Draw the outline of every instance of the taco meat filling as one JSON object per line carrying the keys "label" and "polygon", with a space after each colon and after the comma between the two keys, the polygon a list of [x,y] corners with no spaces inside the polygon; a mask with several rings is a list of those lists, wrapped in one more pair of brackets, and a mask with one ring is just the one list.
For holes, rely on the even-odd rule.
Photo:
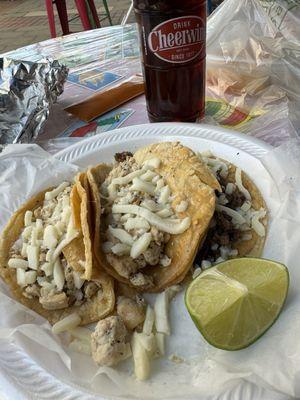
{"label": "taco meat filling", "polygon": [[26,211],[24,218],[24,228],[19,239],[15,243],[10,252],[10,258],[7,266],[16,270],[16,277],[18,285],[23,289],[23,295],[30,299],[37,298],[44,309],[51,310],[63,309],[73,305],[78,306],[90,299],[97,293],[101,295],[100,285],[94,282],[82,280],[79,272],[75,272],[68,263],[63,254],[63,249],[80,234],[74,227],[71,212],[70,200],[71,186],[68,182],[64,182],[53,190],[45,193],[43,205],[31,211]]}
{"label": "taco meat filling", "polygon": [[135,286],[152,286],[152,280],[144,271],[153,266],[168,267],[172,261],[167,254],[166,246],[172,234],[180,234],[190,227],[190,217],[180,218],[175,213],[184,212],[188,209],[188,201],[183,201],[173,210],[172,205],[173,197],[169,187],[162,176],[156,171],[161,161],[156,157],[148,160],[141,165],[137,164],[131,153],[124,152],[116,155],[117,163],[101,186],[100,191],[102,202],[102,214],[104,218],[104,222],[101,226],[102,245],[108,261],[119,275],[129,280]]}
{"label": "taco meat filling", "polygon": [[214,264],[224,261],[230,258],[238,257],[239,253],[236,244],[242,241],[247,241],[252,239],[252,230],[260,237],[265,237],[265,228],[260,220],[266,216],[266,210],[262,208],[259,210],[255,210],[252,205],[252,200],[249,191],[243,186],[241,169],[236,168],[235,175],[235,182],[229,182],[228,178],[229,174],[228,165],[221,160],[215,157],[209,152],[200,154],[201,158],[211,169],[217,178],[222,188],[222,193],[216,192],[217,199],[216,210],[213,218],[204,244],[198,254],[196,260],[200,265],[202,269],[208,268]]}

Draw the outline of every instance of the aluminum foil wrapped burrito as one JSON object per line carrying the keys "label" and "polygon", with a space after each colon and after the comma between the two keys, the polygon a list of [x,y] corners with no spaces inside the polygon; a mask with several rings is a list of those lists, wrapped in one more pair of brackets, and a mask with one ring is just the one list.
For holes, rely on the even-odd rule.
{"label": "aluminum foil wrapped burrito", "polygon": [[67,67],[54,60],[46,58],[40,60],[36,62],[16,60],[6,57],[0,58],[0,145],[11,143],[28,143],[33,141],[41,131],[48,116],[51,105],[55,102],[57,98],[63,91],[63,87],[67,77],[68,71]]}

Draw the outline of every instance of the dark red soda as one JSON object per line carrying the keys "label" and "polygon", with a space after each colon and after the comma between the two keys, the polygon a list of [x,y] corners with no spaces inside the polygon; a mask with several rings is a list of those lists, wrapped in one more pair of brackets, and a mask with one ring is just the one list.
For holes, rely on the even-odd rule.
{"label": "dark red soda", "polygon": [[198,0],[134,0],[134,7],[140,34],[140,41],[143,58],[143,67],[148,114],[151,122],[174,121],[192,122],[204,116],[205,100],[205,64],[206,48],[205,44],[206,36],[206,1]]}

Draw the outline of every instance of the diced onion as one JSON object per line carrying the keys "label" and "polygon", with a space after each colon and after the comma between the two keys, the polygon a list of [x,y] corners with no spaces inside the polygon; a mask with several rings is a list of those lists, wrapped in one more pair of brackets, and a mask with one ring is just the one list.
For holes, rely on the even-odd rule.
{"label": "diced onion", "polygon": [[131,342],[131,346],[134,363],[134,369],[135,375],[138,380],[146,380],[150,375],[150,362],[149,357],[146,350],[145,349],[142,345],[141,342],[138,337],[138,333],[134,332]]}
{"label": "diced onion", "polygon": [[242,240],[246,241],[251,240],[253,236],[252,235],[251,233],[247,233],[242,236]]}
{"label": "diced onion", "polygon": [[32,220],[33,212],[29,210],[28,209],[25,213],[24,218],[24,223],[25,227],[29,227],[32,223]]}
{"label": "diced onion", "polygon": [[224,162],[219,159],[211,158],[203,156],[203,161],[209,166],[213,168],[215,172],[220,171],[220,173],[221,177],[226,178],[228,175],[228,166]]}
{"label": "diced onion", "polygon": [[92,352],[91,351],[91,344],[85,341],[84,341],[76,339],[69,344],[69,349],[73,351],[91,356]]}
{"label": "diced onion", "polygon": [[118,243],[114,245],[113,245],[111,249],[112,253],[113,253],[119,256],[125,255],[129,255],[131,250],[131,247],[123,243]]}
{"label": "diced onion", "polygon": [[32,245],[36,245],[38,244],[37,240],[38,242],[38,231],[34,225],[33,227],[30,240],[30,244]]}
{"label": "diced onion", "polygon": [[27,257],[27,244],[23,242],[21,252],[21,256],[23,257]]}
{"label": "diced onion", "polygon": [[156,339],[157,347],[160,356],[164,356],[165,354],[165,335],[163,333],[157,332],[155,335]]}
{"label": "diced onion", "polygon": [[202,260],[201,264],[201,268],[204,269],[210,268],[212,265],[212,263],[210,261],[206,260]]}
{"label": "diced onion", "polygon": [[124,223],[124,228],[128,231],[129,231],[133,229],[143,229],[147,230],[150,229],[150,226],[147,220],[143,218],[135,217],[137,218],[128,218],[125,224]]}
{"label": "diced onion", "polygon": [[25,272],[25,283],[26,285],[33,284],[36,280],[37,276],[37,272],[35,271],[27,271],[29,272]]}
{"label": "diced onion", "polygon": [[154,324],[155,316],[153,308],[149,305],[147,307],[145,320],[143,326],[143,333],[147,335],[149,335],[152,333]]}
{"label": "diced onion", "polygon": [[46,261],[48,262],[52,262],[53,258],[54,249],[53,251],[53,249],[49,249],[46,254]]}
{"label": "diced onion", "polygon": [[43,244],[46,248],[50,249],[54,249],[57,245],[58,241],[58,233],[56,229],[53,225],[48,225],[45,227],[43,239]]}
{"label": "diced onion", "polygon": [[144,167],[151,169],[155,169],[159,168],[160,164],[161,164],[161,160],[157,157],[153,157],[153,158],[146,160],[143,164]]}
{"label": "diced onion", "polygon": [[168,314],[169,300],[166,291],[163,292],[158,294],[156,298],[154,307],[155,315],[155,324],[157,332],[163,333],[167,335],[170,335],[170,327],[168,318]]}
{"label": "diced onion", "polygon": [[234,192],[235,188],[235,184],[234,184],[230,182],[228,183],[227,183],[225,191],[226,194],[230,195]]}
{"label": "diced onion", "polygon": [[56,188],[49,192],[46,192],[45,195],[45,200],[51,200],[57,197],[63,190],[69,186],[69,183],[67,182],[63,182]]}
{"label": "diced onion", "polygon": [[216,259],[215,264],[217,264],[225,261],[222,257],[218,257],[220,258]]}
{"label": "diced onion", "polygon": [[16,273],[17,282],[19,286],[24,287],[26,285],[25,278],[25,270],[22,268],[18,268]]}
{"label": "diced onion", "polygon": [[38,269],[39,261],[39,246],[29,245],[27,247],[27,253],[29,268],[32,269],[36,270]]}
{"label": "diced onion", "polygon": [[201,274],[202,271],[200,267],[199,267],[195,269],[192,276],[192,279],[194,279]]}
{"label": "diced onion", "polygon": [[138,257],[145,251],[146,251],[150,244],[152,239],[152,237],[151,233],[144,233],[142,236],[133,243],[130,253],[130,256],[134,259]]}
{"label": "diced onion", "polygon": [[80,274],[78,272],[74,271],[73,272],[74,284],[76,288],[77,289],[81,289],[81,288],[83,285],[85,281],[84,279],[81,279]]}
{"label": "diced onion", "polygon": [[236,168],[235,175],[236,184],[238,188],[243,194],[245,196],[246,200],[251,201],[251,196],[249,192],[243,185],[242,181],[241,170],[240,168]]}
{"label": "diced onion", "polygon": [[108,228],[109,233],[114,237],[118,239],[121,243],[128,244],[126,245],[132,246],[134,241],[131,235],[123,229],[118,228],[114,228],[110,226]]}
{"label": "diced onion", "polygon": [[157,227],[161,231],[172,234],[178,234],[182,233],[190,227],[191,222],[191,218],[187,217],[183,219],[163,219],[148,210],[136,205],[121,205],[115,204],[112,208],[112,213],[129,213],[137,215],[146,219],[150,224]]}
{"label": "diced onion", "polygon": [[161,189],[160,194],[158,199],[158,203],[161,204],[166,204],[168,202],[170,195],[170,189],[168,185],[166,185]]}
{"label": "diced onion", "polygon": [[171,259],[166,255],[164,255],[160,260],[160,264],[162,267],[166,267],[170,265],[171,263]]}
{"label": "diced onion", "polygon": [[36,221],[36,229],[40,232],[42,232],[43,228],[43,223],[42,219],[37,218]]}
{"label": "diced onion", "polygon": [[221,256],[223,259],[227,259],[230,252],[230,248],[225,246],[221,246],[220,248],[220,252]]}
{"label": "diced onion", "polygon": [[233,249],[229,252],[229,256],[236,257],[234,256],[238,256],[238,254],[239,254],[237,249]]}
{"label": "diced onion", "polygon": [[141,170],[137,170],[130,173],[125,176],[112,179],[112,184],[115,185],[125,185],[129,183],[135,178],[141,175],[145,172],[144,170],[140,169]]}
{"label": "diced onion", "polygon": [[245,223],[246,223],[246,221],[244,217],[236,211],[228,207],[227,207],[217,204],[216,206],[216,210],[222,212],[224,212],[232,218],[237,224],[241,225]]}
{"label": "diced onion", "polygon": [[245,201],[241,207],[241,210],[244,212],[246,212],[250,210],[251,208],[251,202],[247,201]]}
{"label": "diced onion", "polygon": [[85,342],[90,343],[91,341],[91,333],[92,333],[89,329],[81,327],[77,327],[75,328],[70,330],[70,334],[75,338]]}
{"label": "diced onion", "polygon": [[53,264],[48,262],[46,262],[39,268],[43,271],[44,271],[46,276],[49,277],[47,276],[52,276],[53,274]]}
{"label": "diced onion", "polygon": [[159,175],[157,175],[152,179],[152,183],[155,184],[161,179]]}
{"label": "diced onion", "polygon": [[23,240],[28,240],[31,236],[33,228],[33,226],[28,226],[23,230],[22,235]]}
{"label": "diced onion", "polygon": [[24,270],[28,269],[28,261],[22,259],[14,258],[10,258],[8,262],[8,266],[9,268],[13,268],[18,269],[16,268],[24,269]]}
{"label": "diced onion", "polygon": [[217,204],[224,205],[225,205],[229,202],[225,194],[223,192],[217,199]]}
{"label": "diced onion", "polygon": [[139,192],[147,193],[153,195],[155,194],[155,188],[153,184],[148,182],[146,182],[138,178],[134,178],[132,182],[133,182],[132,186],[129,187],[129,190],[134,191],[141,191]]}
{"label": "diced onion", "polygon": [[153,333],[151,333],[148,335],[147,335],[143,333],[138,333],[138,336],[137,336],[145,350],[148,352],[149,356],[153,356],[156,350],[157,350],[156,339],[156,338]]}
{"label": "diced onion", "polygon": [[255,215],[254,215],[251,221],[251,225],[254,230],[258,236],[263,237],[265,236],[265,228],[263,224],[259,221],[260,216],[261,215],[257,214]]}
{"label": "diced onion", "polygon": [[158,191],[164,187],[165,183],[163,179],[161,178],[157,181],[156,186],[156,191]]}
{"label": "diced onion", "polygon": [[55,334],[57,334],[65,331],[69,331],[80,325],[81,321],[81,320],[80,316],[76,313],[73,313],[54,324],[52,328],[52,332]]}
{"label": "diced onion", "polygon": [[65,281],[65,278],[63,270],[61,264],[59,257],[55,262],[54,264],[53,273],[53,278],[58,291],[60,291],[63,289]]}
{"label": "diced onion", "polygon": [[176,212],[185,212],[187,210],[188,206],[188,202],[184,200],[182,200],[176,207],[176,209],[175,207]]}

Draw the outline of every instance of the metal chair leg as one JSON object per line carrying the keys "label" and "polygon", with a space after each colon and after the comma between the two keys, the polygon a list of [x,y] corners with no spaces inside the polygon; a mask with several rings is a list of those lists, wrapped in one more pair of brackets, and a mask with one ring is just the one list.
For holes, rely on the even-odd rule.
{"label": "metal chair leg", "polygon": [[93,0],[87,0],[88,2],[89,7],[93,18],[96,26],[98,28],[102,27],[101,26],[97,11]]}
{"label": "metal chair leg", "polygon": [[55,18],[54,16],[53,5],[53,1],[51,0],[45,0],[46,7],[48,18],[49,25],[51,37],[54,38],[56,37]]}
{"label": "metal chair leg", "polygon": [[109,9],[108,5],[106,0],[103,0],[103,4],[106,12],[106,14],[108,18],[110,25],[113,25]]}
{"label": "metal chair leg", "polygon": [[75,0],[76,5],[82,24],[84,29],[87,30],[91,30],[92,28],[91,23],[88,17],[87,8],[86,4],[84,0]]}
{"label": "metal chair leg", "polygon": [[56,0],[55,2],[58,13],[59,18],[63,33],[63,35],[66,35],[70,33],[68,19],[67,9],[66,4],[66,0]]}
{"label": "metal chair leg", "polygon": [[126,14],[123,18],[122,22],[121,23],[122,26],[126,25],[130,15],[133,9],[133,4],[132,2]]}

